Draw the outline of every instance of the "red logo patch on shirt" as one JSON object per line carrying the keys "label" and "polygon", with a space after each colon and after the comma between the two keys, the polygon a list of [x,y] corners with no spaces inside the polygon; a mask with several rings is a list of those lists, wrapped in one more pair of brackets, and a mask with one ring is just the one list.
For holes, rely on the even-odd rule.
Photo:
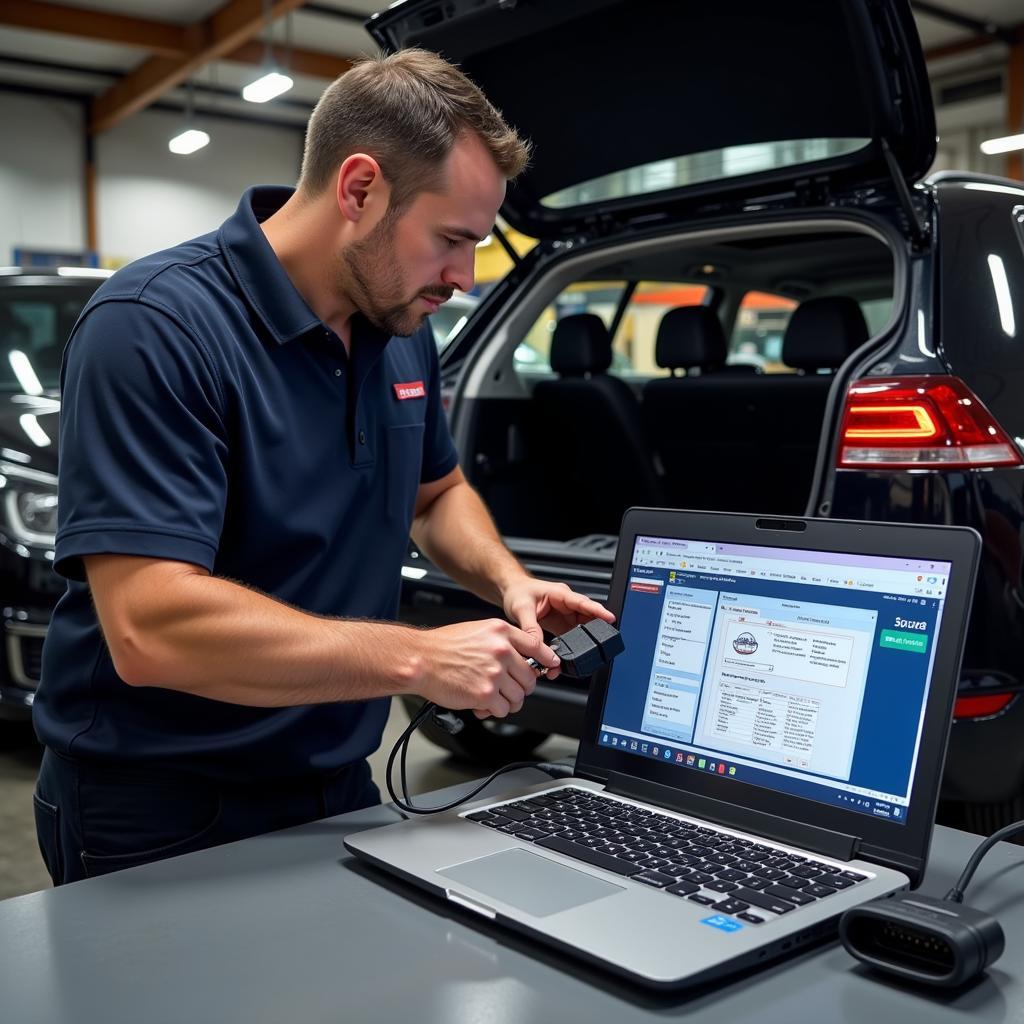
{"label": "red logo patch on shirt", "polygon": [[404,400],[427,397],[423,380],[418,381],[399,383],[394,383],[393,387],[398,400]]}

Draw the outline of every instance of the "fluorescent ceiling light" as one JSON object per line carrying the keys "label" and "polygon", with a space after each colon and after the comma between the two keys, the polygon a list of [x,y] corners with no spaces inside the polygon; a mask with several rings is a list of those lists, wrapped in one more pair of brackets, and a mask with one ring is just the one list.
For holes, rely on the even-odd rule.
{"label": "fluorescent ceiling light", "polygon": [[1024,134],[1013,135],[986,140],[980,144],[981,151],[987,155],[995,155],[1014,151],[1024,149]]}
{"label": "fluorescent ceiling light", "polygon": [[189,128],[172,138],[167,145],[172,153],[180,155],[188,155],[206,146],[210,142],[210,137],[205,131]]}
{"label": "fluorescent ceiling light", "polygon": [[255,103],[264,103],[290,90],[294,83],[289,76],[276,71],[270,71],[242,89],[242,95],[245,100]]}

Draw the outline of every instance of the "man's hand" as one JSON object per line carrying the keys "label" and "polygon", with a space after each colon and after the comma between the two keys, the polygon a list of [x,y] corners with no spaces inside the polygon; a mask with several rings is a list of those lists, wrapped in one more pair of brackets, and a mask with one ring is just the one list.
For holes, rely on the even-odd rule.
{"label": "man's hand", "polygon": [[558,666],[558,657],[543,642],[539,632],[536,637],[500,619],[492,619],[451,625],[417,633],[418,672],[412,690],[442,707],[455,710],[472,710],[481,718],[491,715],[501,718],[521,710],[525,698],[535,689],[537,674],[524,660],[530,657],[551,668]]}
{"label": "man's hand", "polygon": [[[614,615],[599,603],[573,591],[566,584],[549,582],[529,577],[524,577],[505,589],[502,596],[504,613],[519,625],[520,629],[539,643],[543,642],[544,629],[558,636],[580,624],[598,618],[610,623],[614,622]],[[547,673],[547,679],[556,678],[558,671],[554,670]]]}

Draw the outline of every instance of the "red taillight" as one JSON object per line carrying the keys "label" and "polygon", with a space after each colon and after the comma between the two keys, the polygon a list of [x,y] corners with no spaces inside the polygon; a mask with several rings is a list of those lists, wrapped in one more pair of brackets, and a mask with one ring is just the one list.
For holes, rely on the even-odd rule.
{"label": "red taillight", "polygon": [[1014,694],[997,694],[960,697],[955,700],[954,719],[958,720],[963,719],[987,717],[999,714],[1013,701]]}
{"label": "red taillight", "polygon": [[931,376],[867,379],[858,380],[849,387],[842,425],[838,464],[839,468],[902,468],[941,469],[1021,465],[1023,460],[1016,444],[1009,438],[982,403],[958,377],[937,375]]}

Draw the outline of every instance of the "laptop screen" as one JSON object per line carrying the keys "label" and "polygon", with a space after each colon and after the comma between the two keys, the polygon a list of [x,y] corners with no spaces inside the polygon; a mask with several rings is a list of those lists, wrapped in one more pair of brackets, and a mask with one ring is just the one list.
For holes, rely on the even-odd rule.
{"label": "laptop screen", "polygon": [[668,763],[681,771],[705,772],[905,824],[951,563],[809,550],[637,536],[619,624],[627,646],[612,666],[597,740],[599,745]]}

